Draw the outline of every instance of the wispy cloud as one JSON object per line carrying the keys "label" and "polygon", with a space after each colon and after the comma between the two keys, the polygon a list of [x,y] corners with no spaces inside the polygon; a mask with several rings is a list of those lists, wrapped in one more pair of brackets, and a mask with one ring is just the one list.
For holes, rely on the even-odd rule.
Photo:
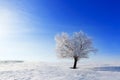
{"label": "wispy cloud", "polygon": [[[47,40],[43,36],[44,33],[47,33],[41,20],[40,20],[36,17],[31,14],[21,10],[19,10],[8,8],[1,8],[0,11],[0,16],[3,16],[0,19],[0,51],[0,59],[15,59],[32,60],[30,59],[37,60],[42,59],[48,55],[48,50],[52,52],[52,49],[50,50],[47,45],[51,45],[50,43],[46,42],[45,41]],[[40,55],[44,57],[42,57],[38,56]],[[42,33],[42,38],[41,36]],[[45,53],[47,54],[44,54]]]}

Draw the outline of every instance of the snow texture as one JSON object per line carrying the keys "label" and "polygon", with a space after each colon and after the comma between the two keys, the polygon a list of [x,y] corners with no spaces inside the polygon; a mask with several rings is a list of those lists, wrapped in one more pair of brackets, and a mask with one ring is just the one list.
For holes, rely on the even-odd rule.
{"label": "snow texture", "polygon": [[0,65],[0,80],[120,80],[120,64],[98,64],[100,65],[96,64],[84,64],[78,63],[78,68],[76,69],[70,69],[71,65],[71,63],[55,63],[39,62],[34,63],[32,62],[26,62],[22,63],[4,63],[6,64],[2,63]]}

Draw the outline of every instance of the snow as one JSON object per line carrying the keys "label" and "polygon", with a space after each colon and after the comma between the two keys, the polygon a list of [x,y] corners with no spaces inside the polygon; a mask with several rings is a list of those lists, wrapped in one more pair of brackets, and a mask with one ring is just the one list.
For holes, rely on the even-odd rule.
{"label": "snow", "polygon": [[22,63],[4,63],[6,64],[2,63],[0,65],[0,80],[120,80],[120,64],[89,64],[91,63],[87,64],[88,63],[84,64],[78,63],[78,69],[70,69],[70,68],[72,64],[73,63],[64,63],[56,62],[58,63],[42,62],[24,62]]}

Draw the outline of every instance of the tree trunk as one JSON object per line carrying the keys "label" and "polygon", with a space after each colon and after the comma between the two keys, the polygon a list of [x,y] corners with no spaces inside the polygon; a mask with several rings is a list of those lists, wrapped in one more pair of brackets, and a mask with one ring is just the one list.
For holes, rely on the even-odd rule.
{"label": "tree trunk", "polygon": [[78,58],[76,57],[74,57],[74,62],[73,69],[76,69]]}

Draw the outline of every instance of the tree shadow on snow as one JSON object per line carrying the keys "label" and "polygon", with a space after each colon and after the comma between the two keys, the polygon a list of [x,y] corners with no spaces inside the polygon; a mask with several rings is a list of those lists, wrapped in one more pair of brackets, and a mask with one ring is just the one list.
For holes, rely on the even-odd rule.
{"label": "tree shadow on snow", "polygon": [[120,66],[107,66],[103,67],[94,67],[93,70],[98,71],[109,71],[116,72],[120,72]]}

